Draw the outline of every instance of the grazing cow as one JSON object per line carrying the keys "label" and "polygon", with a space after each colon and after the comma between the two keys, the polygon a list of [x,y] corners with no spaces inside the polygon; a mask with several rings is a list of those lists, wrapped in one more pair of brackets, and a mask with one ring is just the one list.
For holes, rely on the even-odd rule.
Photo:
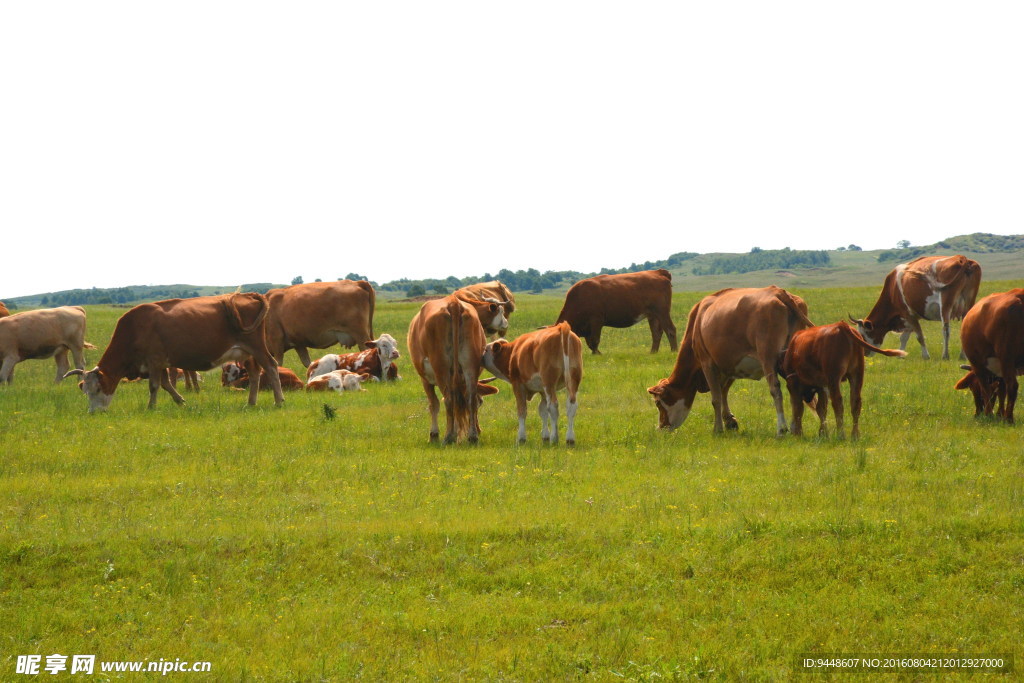
{"label": "grazing cow", "polygon": [[599,354],[602,327],[627,328],[647,318],[652,338],[651,354],[659,351],[662,333],[667,335],[672,351],[677,349],[676,329],[670,317],[672,294],[672,277],[666,269],[611,275],[601,275],[579,281],[569,289],[556,322],[568,322],[573,332],[585,340],[592,353]]}
{"label": "grazing cow", "polygon": [[[221,380],[222,386],[230,388],[245,389],[249,388],[250,379],[249,370],[241,363],[235,361],[222,365],[222,373]],[[290,369],[283,367],[278,367],[278,372],[281,389],[286,391],[303,389],[304,385],[301,379]],[[266,373],[261,371],[259,385],[260,391],[273,389]]]}
{"label": "grazing cow", "polygon": [[309,348],[324,349],[336,344],[349,348],[368,339],[374,339],[373,320],[375,305],[375,291],[367,281],[342,280],[334,282],[318,282],[301,284],[270,290],[266,295],[271,307],[267,322],[267,346],[279,364],[283,363],[284,353],[290,349],[295,349],[304,367],[310,366]]}
{"label": "grazing cow", "polygon": [[361,384],[371,378],[371,374],[365,372],[359,373],[344,369],[338,369],[317,376],[308,381],[305,387],[307,391],[320,391],[333,390],[339,393],[347,391],[365,391]]}
{"label": "grazing cow", "polygon": [[[89,413],[107,409],[122,377],[136,378],[148,372],[150,393],[149,407],[154,408],[160,387],[168,392],[176,403],[183,404],[184,400],[169,381],[167,367],[199,371],[211,369],[229,360],[245,360],[253,374],[258,366],[269,375],[277,405],[283,402],[277,367],[266,346],[265,331],[268,303],[264,296],[256,293],[236,293],[228,295],[166,300],[138,305],[126,312],[118,321],[109,345],[95,368],[87,372],[77,369],[66,374],[83,374],[80,386],[89,399]],[[258,387],[254,383],[249,390],[249,405],[256,405]]]}
{"label": "grazing cow", "polygon": [[792,434],[802,435],[803,402],[816,398],[816,409],[820,422],[819,435],[827,435],[826,419],[829,399],[831,399],[838,437],[844,439],[842,385],[844,380],[849,382],[852,421],[851,438],[859,438],[859,422],[864,371],[864,351],[867,350],[891,357],[904,357],[907,353],[901,350],[883,350],[868,343],[844,321],[833,324],[799,330],[793,334],[782,362],[782,373],[786,380],[792,407]]}
{"label": "grazing cow", "polygon": [[880,296],[868,316],[861,320],[850,318],[864,339],[877,346],[881,345],[886,334],[891,331],[901,333],[900,349],[905,351],[911,332],[915,334],[921,347],[923,359],[930,359],[919,320],[943,321],[943,359],[949,359],[949,321],[962,319],[975,302],[981,280],[981,269],[978,263],[961,255],[947,257],[922,257],[898,266],[887,275]]}
{"label": "grazing cow", "polygon": [[[975,405],[975,417],[985,414],[992,415],[995,401],[991,401],[986,408],[985,401],[985,393],[982,388],[981,381],[969,365],[961,365],[960,368],[969,372],[954,385],[956,390],[970,389]],[[1004,418],[1004,407],[1006,391],[1005,382],[999,377],[995,377],[990,380],[989,385],[988,396],[994,396],[998,403],[995,414]],[[1022,369],[1018,367],[1018,376]]]}
{"label": "grazing cow", "polygon": [[[503,320],[507,321],[508,317],[515,309],[515,301],[511,290],[503,283],[497,280],[469,285],[456,290],[453,294],[465,300],[480,301],[500,304],[504,309],[504,315]],[[503,329],[491,328],[485,325],[485,332],[489,335],[496,335],[503,336],[507,331],[507,327]]]}
{"label": "grazing cow", "polygon": [[168,369],[169,382],[176,387],[179,376],[183,378],[186,390],[198,392],[200,388],[199,384],[202,378],[200,374],[193,370],[184,370],[172,367]]}
{"label": "grazing cow", "polygon": [[[985,414],[991,414],[994,395],[998,396],[1005,390],[1005,403],[1001,416],[1009,423],[1014,423],[1013,412],[1018,390],[1018,374],[1024,366],[1024,289],[1014,289],[1006,292],[989,295],[978,302],[966,315],[961,326],[961,343],[972,370],[977,377]],[[1003,387],[1002,392],[996,382],[997,378],[1001,378]]]}
{"label": "grazing cow", "polygon": [[95,349],[93,345],[84,341],[86,325],[86,315],[84,309],[78,306],[67,306],[55,308],[28,311],[0,318],[0,383],[12,383],[14,366],[24,360],[54,357],[57,368],[55,382],[60,383],[69,369],[68,352],[72,353],[76,368],[85,369],[84,348]]}
{"label": "grazing cow", "polygon": [[454,443],[463,432],[471,443],[478,441],[480,432],[478,411],[483,395],[496,393],[496,388],[478,381],[486,340],[483,327],[489,324],[496,329],[507,327],[507,322],[496,319],[504,317],[503,307],[492,302],[472,302],[451,296],[426,302],[410,323],[407,343],[411,360],[422,381],[423,388],[428,400],[431,420],[430,441],[439,440],[438,418],[439,404],[434,387],[441,388],[446,410],[446,429],[445,443]]}
{"label": "grazing cow", "polygon": [[0,302],[0,318],[9,316],[10,312],[3,302]]}
{"label": "grazing cow", "polygon": [[704,298],[690,310],[687,326],[672,374],[647,390],[655,399],[659,414],[659,427],[671,430],[680,426],[688,416],[696,394],[710,391],[715,413],[714,432],[722,432],[724,427],[737,430],[738,424],[728,405],[728,391],[735,379],[766,379],[776,408],[778,436],[787,431],[782,394],[776,374],[776,363],[795,330],[813,326],[807,315],[807,306],[801,298],[775,286],[759,289],[725,289]]}
{"label": "grazing cow", "polygon": [[511,384],[516,400],[519,423],[518,439],[520,444],[526,441],[526,424],[527,404],[535,394],[540,393],[541,399],[538,411],[542,421],[541,441],[558,443],[558,406],[556,390],[565,387],[567,394],[567,421],[566,444],[575,445],[574,420],[578,408],[577,393],[582,377],[582,342],[572,331],[568,323],[563,322],[554,326],[527,333],[511,342],[501,339],[487,345],[483,360],[484,366],[497,377]]}
{"label": "grazing cow", "polygon": [[379,381],[398,379],[397,368],[393,361],[400,357],[397,342],[391,335],[384,333],[376,340],[364,342],[365,351],[343,354],[328,354],[309,365],[307,371],[307,381],[332,371],[342,369],[367,373]]}

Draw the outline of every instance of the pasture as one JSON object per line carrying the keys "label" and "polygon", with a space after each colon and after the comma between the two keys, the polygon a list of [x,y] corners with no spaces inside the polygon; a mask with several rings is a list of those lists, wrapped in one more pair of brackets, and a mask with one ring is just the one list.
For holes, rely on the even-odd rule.
{"label": "pasture", "polygon": [[[429,445],[426,401],[407,355],[405,332],[419,304],[381,301],[373,327],[400,340],[402,381],[344,395],[289,393],[281,410],[266,393],[249,409],[242,392],[223,390],[214,371],[181,408],[162,391],[156,410],[148,411],[145,382],[120,386],[108,413],[91,415],[74,381],[52,384],[53,360],[22,362],[11,385],[0,388],[0,678],[11,679],[18,654],[83,653],[107,660],[211,660],[210,680],[479,679],[789,678],[799,653],[1018,654],[1024,629],[1024,427],[974,419],[971,396],[953,390],[960,361],[923,361],[912,339],[908,359],[868,358],[859,442],[817,439],[817,417],[805,415],[805,438],[775,438],[774,411],[764,382],[738,381],[730,395],[740,431],[714,437],[709,396],[699,395],[688,421],[674,433],[656,431],[657,412],[645,389],[670,372],[676,356],[665,345],[653,356],[646,324],[603,333],[601,357],[585,354],[575,448],[542,445],[535,398],[527,422],[529,443],[517,447],[514,400],[506,384],[480,410],[483,433],[478,447]],[[806,300],[817,324],[867,313],[879,289],[791,289]],[[555,297],[521,295],[509,336],[555,321],[561,302]],[[96,363],[123,308],[91,307],[86,338],[100,348],[87,352],[88,368]],[[675,293],[673,315],[681,340],[688,310],[701,294]],[[940,323],[923,323],[934,358],[940,348]],[[983,282],[981,296],[1021,283]],[[294,351],[285,363],[305,377]],[[960,353],[956,326],[950,353]]]}

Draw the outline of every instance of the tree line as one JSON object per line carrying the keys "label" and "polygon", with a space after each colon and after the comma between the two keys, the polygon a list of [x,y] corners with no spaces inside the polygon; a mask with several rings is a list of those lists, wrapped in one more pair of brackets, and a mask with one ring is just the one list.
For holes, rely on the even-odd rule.
{"label": "tree line", "polygon": [[748,254],[727,254],[713,257],[707,265],[694,267],[693,275],[711,275],[748,272],[772,269],[786,269],[796,267],[819,267],[831,265],[831,258],[826,250],[793,250],[787,247],[779,250],[765,250],[755,247]]}

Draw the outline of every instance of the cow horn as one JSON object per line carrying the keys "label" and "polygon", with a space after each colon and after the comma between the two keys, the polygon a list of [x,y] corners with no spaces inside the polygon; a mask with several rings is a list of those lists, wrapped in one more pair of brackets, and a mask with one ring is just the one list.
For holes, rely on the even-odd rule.
{"label": "cow horn", "polygon": [[477,380],[481,384],[488,384],[497,380],[499,378],[495,377],[491,377],[487,378]]}
{"label": "cow horn", "polygon": [[848,317],[850,321],[858,325],[862,325],[863,324],[863,320],[861,319],[857,319],[853,318],[851,314],[848,313]]}
{"label": "cow horn", "polygon": [[82,375],[86,372],[82,369],[76,369],[78,368],[67,371],[62,378],[67,378],[73,375]]}

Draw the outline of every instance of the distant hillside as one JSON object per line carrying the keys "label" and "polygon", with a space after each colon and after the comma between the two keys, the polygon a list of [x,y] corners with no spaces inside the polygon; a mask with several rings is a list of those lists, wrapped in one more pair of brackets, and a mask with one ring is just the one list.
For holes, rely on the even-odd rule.
{"label": "distant hillside", "polygon": [[[895,264],[927,254],[939,255],[961,253],[981,262],[985,280],[1008,280],[1024,278],[1024,235],[1001,235],[976,233],[948,238],[931,245],[893,249],[865,251],[854,245],[826,251],[766,250],[755,248],[744,254],[676,252],[664,259],[631,264],[617,269],[604,268],[594,274],[575,271],[502,270],[477,276],[411,280],[405,278],[381,284],[373,283],[381,300],[447,293],[459,287],[498,278],[517,292],[554,293],[563,292],[580,279],[603,273],[620,273],[663,268],[673,273],[673,286],[676,291],[711,291],[731,286],[759,286],[840,287],[877,284]],[[135,286],[110,289],[78,289],[5,299],[10,308],[65,305],[100,304],[129,305],[168,298],[183,298],[232,292],[237,287],[181,285]],[[247,283],[241,285],[242,291],[264,291],[285,285],[269,283]],[[348,279],[368,278],[352,273]]]}

